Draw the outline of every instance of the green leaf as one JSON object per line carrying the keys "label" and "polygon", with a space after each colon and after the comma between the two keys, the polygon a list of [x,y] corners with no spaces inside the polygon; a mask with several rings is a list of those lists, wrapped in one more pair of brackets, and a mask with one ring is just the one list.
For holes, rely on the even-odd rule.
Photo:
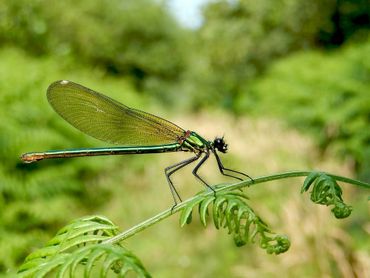
{"label": "green leaf", "polygon": [[268,253],[279,254],[288,250],[290,243],[284,236],[275,235],[269,230],[267,225],[260,219],[248,205],[245,200],[249,199],[243,194],[239,192],[229,191],[224,191],[220,192],[217,192],[216,196],[198,195],[199,198],[187,204],[183,209],[180,219],[180,223],[184,223],[184,219],[189,216],[194,207],[198,205],[198,210],[201,223],[206,226],[209,209],[212,206],[212,215],[214,224],[216,229],[227,228],[228,233],[232,235],[235,243],[238,247],[242,246],[249,242],[251,243],[255,242],[258,236],[260,239],[260,246],[265,249]]}
{"label": "green leaf", "polygon": [[193,201],[189,203],[186,207],[181,210],[180,221],[180,226],[182,227],[186,224],[190,224],[192,219],[192,211],[194,206],[195,206],[202,201],[201,200],[198,195],[197,197],[195,197]]}
{"label": "green leaf", "polygon": [[199,212],[201,223],[202,223],[205,228],[207,223],[206,219],[208,215],[208,206],[213,202],[215,198],[214,196],[210,196],[200,203],[199,208]]}
{"label": "green leaf", "polygon": [[319,177],[321,173],[319,172],[311,172],[306,178],[303,185],[301,189],[301,193],[306,192],[304,191],[308,191],[308,190],[311,185],[317,178],[318,177]]}
{"label": "green leaf", "polygon": [[130,251],[119,245],[101,244],[102,241],[110,238],[117,234],[118,231],[116,226],[106,218],[98,216],[89,216],[76,220],[62,228],[53,239],[49,241],[45,247],[38,250],[29,255],[19,269],[18,272],[21,277],[27,277],[31,276],[38,277],[43,277],[55,274],[59,277],[69,276],[73,278],[82,266],[84,269],[84,276],[89,277],[93,269],[100,268],[100,272],[103,277],[107,276],[110,271],[117,273],[121,272],[126,273],[132,271],[138,274],[139,277],[150,277],[141,263]]}
{"label": "green leaf", "polygon": [[135,273],[140,277],[150,277],[150,276],[141,263],[132,253],[122,246],[106,244],[96,244],[77,249],[73,252],[69,253],[56,254],[56,255],[45,259],[43,262],[28,269],[19,272],[19,277],[27,277],[31,276],[36,277],[43,277],[55,274],[55,272],[57,277],[64,277],[68,272],[70,277],[76,277],[80,267],[84,268],[84,276],[89,278],[92,271],[97,272],[98,268],[100,271],[101,277],[106,277],[110,272],[114,272],[117,274],[121,272],[126,273],[131,271]]}
{"label": "green leaf", "polygon": [[314,203],[329,206],[335,206],[331,210],[335,217],[339,219],[348,217],[352,211],[352,207],[347,205],[343,202],[342,195],[342,190],[341,188],[333,177],[325,173],[319,172],[313,172],[307,177],[303,186],[304,190],[302,191],[306,191],[312,183],[313,185],[310,198]]}

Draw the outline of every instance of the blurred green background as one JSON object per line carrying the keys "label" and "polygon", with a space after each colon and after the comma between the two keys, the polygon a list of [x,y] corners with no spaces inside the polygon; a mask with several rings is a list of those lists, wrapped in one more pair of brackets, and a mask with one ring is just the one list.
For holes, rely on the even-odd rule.
{"label": "blurred green background", "polygon": [[[370,181],[370,6],[367,0],[202,1],[199,18],[187,18],[189,25],[183,24],[173,15],[183,13],[189,1],[133,0],[58,1],[34,0],[1,0],[0,8],[0,274],[12,274],[28,254],[46,243],[62,226],[83,215],[98,214],[107,216],[123,230],[173,205],[163,171],[165,167],[187,157],[185,153],[137,156],[84,158],[46,161],[27,165],[21,163],[19,157],[22,152],[70,148],[107,146],[75,130],[58,116],[48,104],[45,95],[48,85],[55,80],[68,79],[104,93],[125,104],[166,118],[186,129],[194,130],[209,139],[224,135],[230,146],[230,152],[222,157],[227,166],[244,171],[254,177],[287,170],[316,169]],[[328,208],[315,206],[309,202],[307,195],[299,196],[300,179],[263,185],[248,190],[251,204],[277,232],[287,234],[293,243],[288,253],[277,256],[267,255],[256,246],[235,247],[225,231],[217,231],[212,225],[204,229],[198,221],[181,230],[176,216],[131,238],[126,244],[139,257],[154,277],[205,277],[343,277],[370,277],[370,227],[366,191],[343,184],[344,198],[355,207],[350,219],[334,220]],[[187,167],[174,176],[174,180],[184,200],[202,189]],[[209,162],[200,172],[211,183],[230,181],[220,176],[215,162]]]}

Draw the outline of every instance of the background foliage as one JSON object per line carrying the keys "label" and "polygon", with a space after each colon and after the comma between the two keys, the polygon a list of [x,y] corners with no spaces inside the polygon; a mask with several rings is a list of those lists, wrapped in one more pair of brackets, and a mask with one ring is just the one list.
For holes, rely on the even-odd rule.
{"label": "background foliage", "polygon": [[[370,50],[370,39],[360,44],[354,44],[326,54],[320,51],[312,51],[308,53],[299,53],[273,64],[263,77],[256,79],[245,87],[245,93],[237,102],[241,111],[249,110],[259,113],[269,114],[285,118],[290,123],[301,130],[312,134],[323,154],[327,153],[334,154],[339,154],[341,158],[352,164],[359,177],[365,180],[369,180],[370,138],[369,120],[370,112],[370,59],[366,57]],[[275,92],[267,95],[263,92]],[[256,103],[261,104],[255,109]]]}
{"label": "background foliage", "polygon": [[[210,138],[224,132],[232,150],[225,158],[225,163],[235,168],[245,168],[253,176],[267,172],[301,168],[314,168],[348,174],[370,181],[370,136],[369,131],[370,105],[370,44],[369,38],[370,17],[369,6],[366,0],[284,1],[212,1],[203,7],[203,23],[198,29],[190,30],[180,26],[167,9],[166,2],[150,0],[129,1],[107,0],[87,1],[6,0],[0,2],[0,206],[0,274],[14,271],[32,250],[41,246],[61,227],[79,216],[97,213],[107,215],[124,229],[172,204],[162,171],[164,167],[182,159],[183,155],[108,157],[104,158],[45,161],[38,164],[25,165],[20,163],[19,156],[23,152],[40,150],[100,146],[104,144],[79,133],[57,116],[48,105],[44,93],[51,82],[60,79],[69,79],[105,93],[124,103],[168,118],[186,128],[193,129]],[[335,223],[324,210],[312,207],[291,193],[292,183],[285,186],[257,189],[250,193],[268,220],[291,237],[293,244],[290,253],[277,258],[268,257],[256,249],[237,249],[224,237],[210,228],[206,230],[196,223],[183,230],[178,229],[176,219],[162,227],[154,228],[127,243],[137,254],[152,274],[159,277],[169,277],[175,271],[184,277],[195,272],[202,278],[213,275],[241,277],[252,276],[276,277],[276,267],[292,276],[365,276],[369,259],[365,251],[370,245],[366,228],[368,218],[364,196],[353,190],[344,191],[352,198],[354,207],[353,218],[343,224]],[[182,195],[191,196],[200,189],[188,170],[176,177]],[[219,183],[220,177],[215,178],[216,166],[211,164],[202,174],[211,181]]]}

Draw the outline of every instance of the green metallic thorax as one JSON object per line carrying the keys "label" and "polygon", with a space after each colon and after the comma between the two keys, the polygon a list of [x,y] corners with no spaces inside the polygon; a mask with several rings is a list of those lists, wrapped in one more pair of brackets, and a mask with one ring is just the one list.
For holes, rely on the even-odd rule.
{"label": "green metallic thorax", "polygon": [[189,136],[186,138],[185,139],[181,146],[183,151],[193,151],[193,152],[197,150],[200,151],[202,151],[211,147],[211,142],[208,141],[195,132],[193,131],[191,131]]}

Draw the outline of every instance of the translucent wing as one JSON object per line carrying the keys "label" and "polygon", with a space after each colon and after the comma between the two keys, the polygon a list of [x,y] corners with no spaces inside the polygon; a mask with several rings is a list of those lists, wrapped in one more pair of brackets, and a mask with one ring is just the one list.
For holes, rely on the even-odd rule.
{"label": "translucent wing", "polygon": [[55,111],[69,123],[81,131],[97,139],[110,143],[131,146],[146,146],[176,143],[180,136],[184,135],[185,131],[176,125],[166,120],[151,114],[138,110],[130,108],[106,96],[78,84],[68,81],[56,81],[50,85],[47,91],[47,97],[49,102]]}

